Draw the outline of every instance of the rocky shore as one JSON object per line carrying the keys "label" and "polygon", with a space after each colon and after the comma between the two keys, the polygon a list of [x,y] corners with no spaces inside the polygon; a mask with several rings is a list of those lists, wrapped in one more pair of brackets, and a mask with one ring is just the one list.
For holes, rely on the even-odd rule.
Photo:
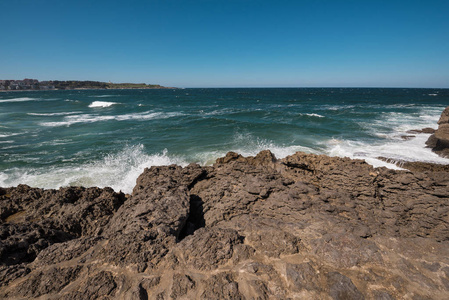
{"label": "rocky shore", "polygon": [[229,153],[208,168],[193,164],[183,168],[175,165],[146,169],[138,179],[132,195],[117,193],[110,189],[71,187],[49,190],[21,186],[0,189],[0,299],[40,298],[45,299],[376,299],[449,299],[449,173],[444,169],[433,171],[396,171],[383,168],[375,169],[362,161],[300,153],[278,160],[267,150],[254,157],[243,157],[235,153]]}
{"label": "rocky shore", "polygon": [[[410,171],[399,171],[382,168],[376,169],[362,161],[299,152],[279,160],[269,151],[263,151],[254,157],[245,157],[231,152],[211,166],[190,165],[184,168],[176,165],[152,167],[141,174],[131,195],[115,192],[111,189],[68,187],[57,190],[47,190],[21,185],[9,188],[0,188],[0,299],[313,299],[449,299],[449,167],[416,162],[405,165]],[[443,114],[433,138],[440,154],[444,147],[449,111],[448,107]]]}
{"label": "rocky shore", "polygon": [[441,156],[445,157],[449,157],[449,105],[443,112],[438,122],[438,128],[431,136],[426,143],[433,151]]}

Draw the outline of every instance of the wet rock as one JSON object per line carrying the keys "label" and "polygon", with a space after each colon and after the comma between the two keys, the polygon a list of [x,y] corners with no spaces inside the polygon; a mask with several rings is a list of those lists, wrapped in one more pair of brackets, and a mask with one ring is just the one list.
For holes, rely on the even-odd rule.
{"label": "wet rock", "polygon": [[426,143],[428,147],[432,148],[433,151],[443,157],[449,157],[449,106],[443,111],[438,123],[438,128],[432,136],[430,136]]}
{"label": "wet rock", "polygon": [[416,129],[407,131],[407,133],[412,134],[421,134],[419,133],[431,134],[435,133],[436,130],[432,128],[426,127],[427,128],[420,129]]}
{"label": "wet rock", "polygon": [[417,136],[411,135],[401,135],[401,139],[406,140],[410,140],[416,137]]}

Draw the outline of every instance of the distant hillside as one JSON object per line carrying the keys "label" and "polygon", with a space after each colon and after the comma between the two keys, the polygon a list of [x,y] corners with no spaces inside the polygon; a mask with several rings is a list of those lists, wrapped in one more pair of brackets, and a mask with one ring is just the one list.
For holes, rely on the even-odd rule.
{"label": "distant hillside", "polygon": [[110,83],[94,81],[50,81],[51,85],[52,85],[57,89],[158,89],[167,88],[160,85],[149,84],[141,83]]}
{"label": "distant hillside", "polygon": [[35,79],[26,79],[22,80],[0,80],[0,90],[8,91],[9,90],[56,90],[85,89],[164,89],[170,87],[166,87],[159,85],[154,84],[136,83],[117,83],[93,81],[74,81],[76,80],[66,81],[53,80],[51,81],[39,81]]}

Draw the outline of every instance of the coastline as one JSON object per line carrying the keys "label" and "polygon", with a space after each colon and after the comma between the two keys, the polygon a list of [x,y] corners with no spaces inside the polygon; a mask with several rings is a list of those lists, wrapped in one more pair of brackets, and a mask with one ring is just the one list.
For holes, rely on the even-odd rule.
{"label": "coastline", "polygon": [[10,298],[63,297],[68,299],[107,296],[115,298],[126,297],[142,299],[139,295],[176,298],[248,298],[293,297],[298,293],[307,298],[331,297],[338,299],[344,295],[353,299],[386,297],[399,299],[409,295],[439,299],[449,297],[449,290],[444,283],[448,279],[449,255],[449,226],[446,221],[449,211],[449,174],[448,170],[400,171],[372,167],[363,161],[298,152],[283,159],[276,159],[270,151],[263,151],[253,157],[247,157],[231,152],[208,168],[193,164],[183,167],[173,165],[148,168],[141,174],[131,195],[115,192],[111,189],[72,187],[47,190],[20,185],[14,188],[0,188],[0,223],[2,230],[0,277],[0,297]]}
{"label": "coastline", "polygon": [[38,92],[59,91],[63,91],[84,90],[148,90],[169,89],[180,89],[176,87],[149,87],[147,88],[106,88],[102,89],[98,88],[99,89],[93,88],[84,88],[64,89],[59,89],[39,90],[0,90],[0,92]]}
{"label": "coastline", "polygon": [[[137,179],[131,193],[127,194],[108,188],[71,186],[54,189],[33,188],[22,184],[12,187],[0,187],[0,298],[17,299],[49,298],[86,299],[100,298],[159,299],[173,298],[202,299],[285,299],[299,297],[310,299],[397,299],[410,298],[449,299],[449,166],[422,162],[393,162],[410,170],[394,170],[383,167],[375,168],[362,160],[297,152],[280,159],[267,149],[254,156],[244,156],[231,151],[208,167],[192,163],[183,167],[175,164],[146,168]],[[449,106],[443,112],[429,141],[433,150],[444,156],[449,120]],[[430,132],[429,128],[412,132]]]}

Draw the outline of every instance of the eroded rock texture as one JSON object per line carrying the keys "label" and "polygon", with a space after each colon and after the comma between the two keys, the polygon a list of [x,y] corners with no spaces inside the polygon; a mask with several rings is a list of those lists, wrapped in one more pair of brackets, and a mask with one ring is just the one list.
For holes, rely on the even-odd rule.
{"label": "eroded rock texture", "polygon": [[147,168],[138,179],[132,195],[128,197],[108,189],[70,187],[57,190],[43,190],[22,186],[0,189],[0,298],[11,299],[35,298],[50,299],[361,299],[449,299],[449,175],[446,169],[415,172],[375,169],[361,161],[300,153],[278,160],[267,150],[254,157],[245,158],[235,153],[229,153],[213,166],[203,167],[193,164],[186,167],[168,166]]}
{"label": "eroded rock texture", "polygon": [[430,137],[426,143],[433,151],[441,156],[445,157],[449,157],[449,105],[443,112],[438,122],[438,129]]}

